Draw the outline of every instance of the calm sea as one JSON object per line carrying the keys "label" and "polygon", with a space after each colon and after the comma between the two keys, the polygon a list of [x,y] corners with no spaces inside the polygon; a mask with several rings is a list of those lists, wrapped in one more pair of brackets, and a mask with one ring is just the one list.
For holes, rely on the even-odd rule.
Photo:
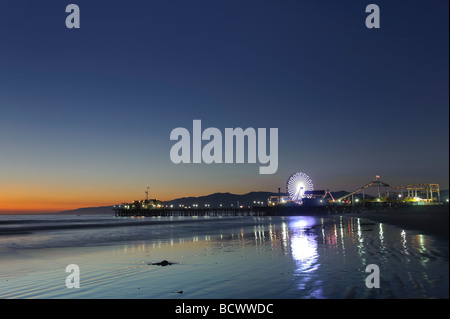
{"label": "calm sea", "polygon": [[[119,218],[107,215],[35,215],[13,216],[0,216],[0,298],[163,298],[167,299],[264,298],[296,299],[309,298],[449,298],[448,242],[442,239],[388,225],[347,216],[319,217],[190,217]],[[80,287],[68,289],[65,280],[71,273],[66,271],[66,265],[76,264],[80,271]],[[377,265],[379,270],[379,288],[367,288],[366,279],[371,273],[366,271],[367,265]],[[166,266],[152,265],[165,260],[174,264]]]}

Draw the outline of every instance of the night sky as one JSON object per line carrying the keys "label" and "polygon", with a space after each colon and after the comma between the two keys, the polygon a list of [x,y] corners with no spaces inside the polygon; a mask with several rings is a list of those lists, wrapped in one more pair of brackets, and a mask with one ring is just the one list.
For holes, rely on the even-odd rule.
{"label": "night sky", "polygon": [[[118,1],[4,0],[0,9],[0,212],[51,211],[90,206],[108,205],[144,198],[145,185],[150,184],[150,196],[168,200],[183,196],[198,196],[218,192],[245,193],[259,190],[276,192],[293,172],[302,171],[310,176],[316,189],[353,190],[380,175],[382,180],[396,186],[419,182],[438,183],[444,190],[449,186],[449,2],[444,0],[382,1],[216,0]],[[279,128],[278,171],[272,175],[259,175],[259,164],[172,164],[168,153],[175,142],[168,138],[175,127],[184,127],[191,131],[193,119],[201,119],[203,128]],[[371,3],[379,5],[381,12],[381,29],[366,29],[366,6]],[[72,2],[80,6],[80,29],[66,29],[66,6]]]}

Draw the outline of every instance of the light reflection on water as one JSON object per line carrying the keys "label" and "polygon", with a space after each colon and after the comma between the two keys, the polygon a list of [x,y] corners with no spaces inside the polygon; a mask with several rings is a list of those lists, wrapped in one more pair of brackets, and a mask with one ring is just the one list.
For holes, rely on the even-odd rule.
{"label": "light reflection on water", "polygon": [[[317,261],[318,259],[316,234],[310,234],[311,227],[314,226],[314,218],[303,217],[292,221],[289,225],[290,234],[290,248],[292,257],[296,264],[296,268],[294,272],[294,276],[297,277],[297,285],[298,289],[304,291],[307,298],[323,298],[321,290],[321,281],[316,279],[315,271],[319,269],[320,265]],[[288,229],[286,226],[285,231]]]}
{"label": "light reflection on water", "polygon": [[[215,247],[207,256],[214,258],[218,251],[241,254],[239,258],[229,254],[230,260],[239,264],[243,272],[251,272],[256,268],[255,263],[279,261],[279,267],[286,268],[290,259],[294,266],[290,272],[290,287],[285,287],[289,293],[284,298],[410,298],[448,297],[448,285],[438,283],[448,279],[448,245],[435,238],[378,223],[371,223],[359,218],[339,217],[334,218],[297,217],[265,219],[261,218],[253,220],[254,224],[228,229],[228,233],[222,229],[220,236],[208,236],[179,239],[179,243],[196,242],[205,242]],[[364,270],[368,264],[377,264],[381,270],[382,289],[372,290],[365,287],[364,281],[367,275]],[[263,258],[271,257],[270,261],[264,261],[249,253],[250,249],[262,253]],[[158,247],[173,246],[174,240],[167,242],[159,242]],[[276,268],[268,266],[266,276],[275,276],[270,274]],[[252,256],[243,262],[236,260],[243,256]],[[281,297],[269,294],[265,297]],[[428,245],[434,246],[430,253]],[[274,278],[273,285],[278,281]],[[280,255],[288,258],[281,259]]]}
{"label": "light reflection on water", "polygon": [[[206,219],[185,218],[179,223],[119,228],[115,234],[110,234],[111,230],[97,229],[94,236],[92,229],[72,232],[44,232],[36,234],[39,244],[57,240],[61,243],[76,241],[78,260],[83,263],[85,286],[91,286],[91,296],[87,290],[78,291],[78,298],[173,298],[170,292],[155,287],[171,287],[167,290],[192,290],[185,298],[434,298],[448,298],[448,243],[432,237],[378,223],[372,223],[360,218],[344,216],[335,216],[331,218],[301,217],[210,218]],[[42,293],[28,281],[34,277],[29,274],[27,281],[13,280],[14,273],[8,273],[8,267],[2,267],[0,277],[11,279],[5,286],[0,285],[0,297],[26,296],[51,298],[74,297],[60,288],[61,284],[55,281],[53,287],[42,288]],[[365,287],[365,269],[368,264],[377,264],[380,268],[381,289],[369,289]],[[48,263],[63,264],[75,251],[69,247],[63,248],[65,256],[57,247],[45,254]],[[32,237],[21,237],[21,241],[12,248],[22,245],[29,257],[43,260],[43,250],[33,246]],[[106,239],[117,239],[99,250],[95,243],[89,242],[89,252],[95,251],[95,259],[82,245],[97,238],[103,245]],[[148,265],[163,259],[174,261],[179,266],[154,268]],[[41,272],[35,275],[44,277],[50,286],[55,272],[50,272],[46,275]],[[151,287],[136,294],[132,287],[137,284]],[[11,236],[0,239],[8,245],[15,242]],[[10,256],[10,269],[14,269],[17,264]]]}

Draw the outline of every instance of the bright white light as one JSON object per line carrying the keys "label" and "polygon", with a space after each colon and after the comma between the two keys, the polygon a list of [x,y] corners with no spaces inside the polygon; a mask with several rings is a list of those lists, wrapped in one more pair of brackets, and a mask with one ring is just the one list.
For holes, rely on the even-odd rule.
{"label": "bright white light", "polygon": [[[314,236],[310,236],[303,232],[295,231],[291,237],[290,235],[290,244],[292,257],[295,261],[297,265],[299,271],[304,272],[310,272],[315,270],[317,266],[315,264],[318,256],[317,251],[317,242]],[[294,230],[300,229],[307,226],[308,227],[314,225],[314,219],[303,218],[299,220],[296,220],[289,224],[289,229]]]}
{"label": "bright white light", "polygon": [[287,190],[292,201],[294,201],[298,203],[302,203],[302,198],[306,197],[310,198],[311,195],[304,196],[306,191],[312,191],[313,187],[311,179],[304,173],[299,172],[290,176],[287,182]]}
{"label": "bright white light", "polygon": [[291,247],[292,253],[294,260],[304,262],[308,266],[304,265],[306,269],[312,263],[311,258],[316,257],[316,250],[317,244],[313,238],[303,235],[301,236],[295,236],[291,238]]}

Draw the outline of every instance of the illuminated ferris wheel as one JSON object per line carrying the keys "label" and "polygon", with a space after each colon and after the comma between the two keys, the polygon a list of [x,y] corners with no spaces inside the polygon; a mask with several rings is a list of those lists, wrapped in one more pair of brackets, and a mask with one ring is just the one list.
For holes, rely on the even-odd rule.
{"label": "illuminated ferris wheel", "polygon": [[311,198],[311,195],[307,194],[305,196],[305,191],[313,191],[313,185],[311,180],[308,175],[301,172],[293,173],[289,178],[287,182],[287,191],[292,201],[299,203],[302,203],[302,198]]}

